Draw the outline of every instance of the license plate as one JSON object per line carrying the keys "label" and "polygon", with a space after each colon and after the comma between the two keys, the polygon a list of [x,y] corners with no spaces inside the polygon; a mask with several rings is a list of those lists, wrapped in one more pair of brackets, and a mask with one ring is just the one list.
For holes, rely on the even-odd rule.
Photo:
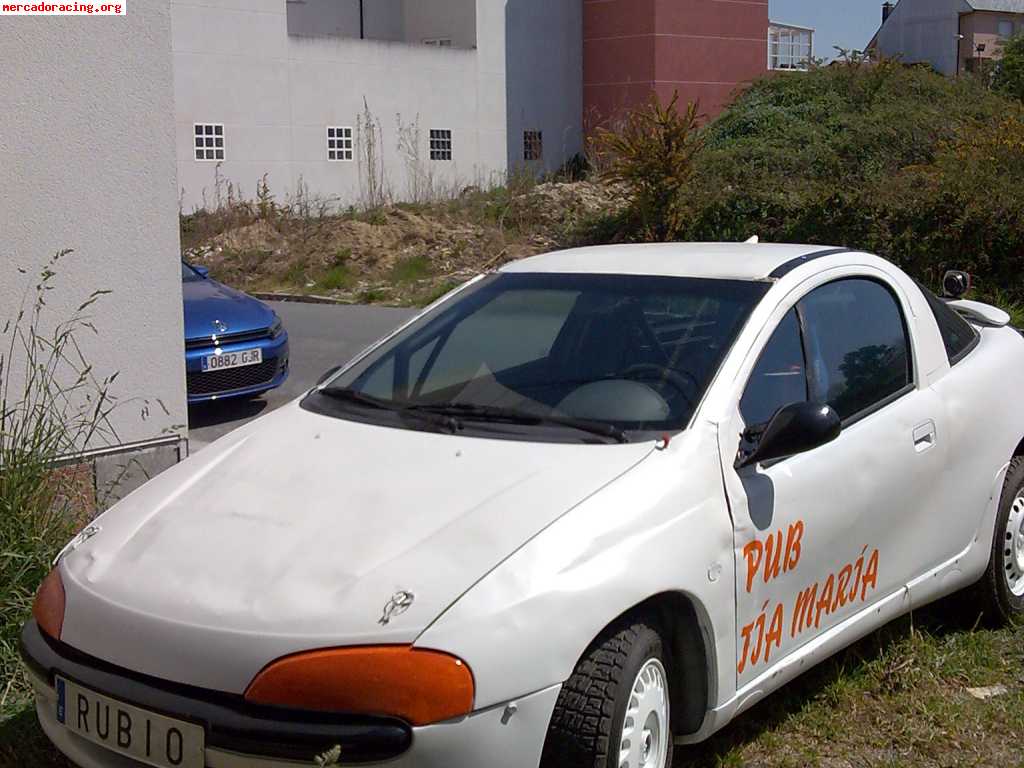
{"label": "license plate", "polygon": [[250,366],[262,363],[262,349],[254,349],[232,352],[223,352],[206,356],[202,360],[202,372]]}
{"label": "license plate", "polygon": [[158,768],[205,768],[205,731],[201,726],[177,720],[143,710],[89,690],[57,676],[57,720],[72,732],[111,751]]}

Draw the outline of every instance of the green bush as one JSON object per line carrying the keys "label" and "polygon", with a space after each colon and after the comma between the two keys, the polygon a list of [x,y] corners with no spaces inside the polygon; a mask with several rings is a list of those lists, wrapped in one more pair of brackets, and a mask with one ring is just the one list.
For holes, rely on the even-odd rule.
{"label": "green bush", "polygon": [[1024,34],[1019,34],[1002,44],[1001,58],[995,72],[993,85],[995,89],[1008,96],[1024,101]]}
{"label": "green bush", "polygon": [[668,105],[662,105],[656,97],[647,105],[630,113],[619,130],[600,129],[594,138],[593,147],[600,164],[608,168],[602,175],[606,181],[623,185],[628,190],[631,199],[625,215],[646,238],[662,241],[674,239],[683,228],[683,197],[693,180],[695,159],[703,149],[704,141],[702,133],[698,130],[699,118],[697,105],[692,104],[680,111],[677,93]]}
{"label": "green bush", "polygon": [[[947,79],[925,68],[885,61],[873,66],[847,61],[806,73],[768,77],[749,87],[726,112],[703,130],[703,148],[694,159],[694,178],[677,198],[680,218],[676,239],[699,241],[739,241],[756,234],[764,241],[838,245],[875,252],[895,261],[916,276],[935,286],[946,268],[962,268],[974,272],[982,292],[992,296],[997,290],[1012,301],[1024,298],[1020,273],[1024,234],[1024,107],[972,78]],[[649,230],[622,216],[601,222],[593,239],[649,240]]]}
{"label": "green bush", "polygon": [[108,392],[116,374],[98,380],[76,343],[79,334],[93,330],[86,311],[104,292],[92,293],[66,321],[54,322],[47,311],[46,299],[53,286],[55,263],[68,252],[59,253],[42,272],[32,294],[33,300],[0,328],[0,698],[0,718],[25,703],[29,690],[16,649],[20,628],[30,615],[34,592],[51,567],[52,560],[82,522],[82,476],[72,468],[59,466],[60,460],[80,453],[88,445],[117,442],[108,417],[117,404]]}

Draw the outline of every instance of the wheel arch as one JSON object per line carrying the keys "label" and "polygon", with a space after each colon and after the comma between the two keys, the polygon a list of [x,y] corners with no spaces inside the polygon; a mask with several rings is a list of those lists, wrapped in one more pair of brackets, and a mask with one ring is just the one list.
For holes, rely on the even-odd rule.
{"label": "wheel arch", "polygon": [[678,591],[667,591],[653,595],[624,611],[604,626],[579,657],[577,664],[585,657],[599,640],[617,628],[641,620],[651,621],[662,634],[669,653],[670,676],[683,684],[671,686],[671,717],[674,734],[681,735],[696,733],[701,727],[714,699],[717,680],[712,627],[702,604],[694,596]]}

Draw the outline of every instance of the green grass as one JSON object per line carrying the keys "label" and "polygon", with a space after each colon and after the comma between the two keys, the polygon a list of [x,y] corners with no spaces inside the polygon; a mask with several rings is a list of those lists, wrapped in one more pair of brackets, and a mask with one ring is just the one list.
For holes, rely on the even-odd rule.
{"label": "green grass", "polygon": [[338,264],[332,267],[317,280],[317,287],[326,290],[347,290],[351,288],[355,281],[355,277],[347,265],[343,264]]}
{"label": "green grass", "polygon": [[[1024,752],[1017,747],[1024,735],[1024,630],[1020,626],[995,630],[973,627],[970,608],[959,598],[945,601],[894,623],[812,670],[755,707],[705,744],[677,751],[677,764],[711,768],[719,766],[762,766],[770,768],[805,766],[1024,766]],[[972,697],[967,688],[1003,684],[1009,692],[982,702]]]}
{"label": "green grass", "polygon": [[429,259],[425,256],[414,256],[397,262],[392,268],[389,275],[390,282],[397,284],[408,284],[429,277],[433,271]]}
{"label": "green grass", "polygon": [[357,303],[368,304],[379,302],[385,299],[387,295],[384,291],[377,289],[367,289],[360,293],[357,298]]}
{"label": "green grass", "polygon": [[84,448],[114,444],[118,441],[108,417],[118,404],[109,391],[117,373],[101,378],[82,358],[76,338],[83,333],[95,333],[89,309],[106,291],[94,291],[64,320],[52,317],[45,296],[54,286],[57,263],[71,252],[63,250],[46,264],[21,310],[8,320],[0,318],[0,555],[0,765],[60,765],[36,756],[46,754],[26,712],[30,701],[30,688],[18,655],[18,638],[22,626],[30,615],[34,592],[49,570],[54,556],[86,521],[84,514],[96,504],[92,473],[81,467],[54,468],[57,460],[80,453]]}

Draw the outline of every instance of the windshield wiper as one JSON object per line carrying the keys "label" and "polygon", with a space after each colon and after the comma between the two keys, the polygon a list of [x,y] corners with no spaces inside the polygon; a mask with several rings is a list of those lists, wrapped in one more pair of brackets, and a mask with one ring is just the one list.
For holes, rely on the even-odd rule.
{"label": "windshield wiper", "polygon": [[440,403],[438,404],[423,404],[407,406],[406,411],[440,414],[456,417],[461,420],[485,421],[535,425],[549,424],[568,427],[622,443],[628,443],[629,439],[625,431],[613,425],[591,420],[548,414],[534,414],[507,408],[463,403]]}
{"label": "windshield wiper", "polygon": [[415,410],[406,405],[376,397],[349,388],[335,387],[328,387],[318,391],[322,394],[333,399],[390,412],[403,416],[407,415],[415,417],[432,425],[441,427],[453,433],[461,429],[460,423],[449,415],[422,410]]}

